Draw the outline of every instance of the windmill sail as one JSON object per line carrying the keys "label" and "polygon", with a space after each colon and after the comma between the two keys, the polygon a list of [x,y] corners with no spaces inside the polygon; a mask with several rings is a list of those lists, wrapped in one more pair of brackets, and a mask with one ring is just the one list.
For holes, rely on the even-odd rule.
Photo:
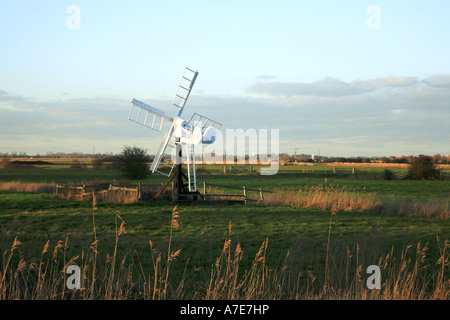
{"label": "windmill sail", "polygon": [[194,113],[190,118],[188,121],[188,124],[194,127],[201,126],[203,132],[206,128],[211,127],[215,128],[217,131],[221,129],[222,124],[215,121],[197,113]]}
{"label": "windmill sail", "polygon": [[147,104],[136,99],[132,99],[131,106],[128,119],[149,128],[160,132],[162,128],[164,119],[165,119],[171,122],[173,121],[173,118],[168,116],[162,111]]}
{"label": "windmill sail", "polygon": [[[164,175],[170,176],[173,170],[174,164],[169,165],[162,161],[163,156],[171,156],[172,152],[175,148],[175,146],[169,143],[172,139],[174,130],[174,125],[172,125],[169,131],[165,133],[165,134],[159,148],[151,165],[150,169],[152,173],[156,172],[160,173]],[[170,169],[169,173],[164,172],[159,169],[160,165],[169,167]],[[167,151],[167,148],[169,148],[170,152]]]}
{"label": "windmill sail", "polygon": [[[171,175],[174,165],[175,164],[169,165],[162,161],[164,156],[170,156],[173,150],[176,147],[168,143],[172,140],[174,129],[174,125],[172,124],[171,128],[164,136],[157,153],[156,154],[151,166],[150,169],[152,173],[157,172],[166,175],[170,176]],[[188,99],[193,86],[198,75],[198,71],[194,71],[186,67],[182,75],[174,98],[171,104],[179,108],[178,116],[180,116],[186,103]],[[170,167],[170,171],[168,174],[164,172],[159,170],[160,165]],[[164,113],[160,117],[165,118]],[[167,148],[171,149],[170,152],[166,150]],[[170,120],[173,122],[173,119]]]}
{"label": "windmill sail", "polygon": [[[178,114],[173,118],[168,116],[162,111],[136,99],[132,99],[131,106],[128,119],[132,121],[157,131],[161,132],[163,126],[164,120],[171,122],[170,129],[165,133],[154,159],[151,165],[150,169],[153,173],[157,172],[170,177],[176,165],[177,169],[174,174],[178,177],[185,176],[181,170],[183,147],[186,158],[186,162],[188,171],[188,180],[189,192],[197,191],[196,184],[195,151],[195,145],[213,143],[217,132],[220,128],[221,124],[196,113],[192,116],[188,122],[181,118],[184,107],[189,97],[199,72],[186,67],[183,72],[174,98],[171,104],[178,108]],[[182,194],[184,190],[183,183],[178,183],[177,188],[181,188],[177,193]],[[164,162],[165,157],[170,157],[173,161],[169,164]],[[164,166],[171,168],[163,170]]]}
{"label": "windmill sail", "polygon": [[198,71],[194,71],[186,67],[184,71],[180,80],[179,85],[174,98],[171,104],[179,108],[178,116],[180,116],[194,84],[198,75]]}

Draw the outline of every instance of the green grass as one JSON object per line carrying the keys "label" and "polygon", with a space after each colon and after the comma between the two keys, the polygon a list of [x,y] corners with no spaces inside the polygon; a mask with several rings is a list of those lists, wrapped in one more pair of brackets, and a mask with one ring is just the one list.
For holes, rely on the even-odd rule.
{"label": "green grass", "polygon": [[[197,180],[199,189],[203,187],[203,180],[209,183],[233,186],[269,190],[275,190],[287,188],[296,188],[300,186],[323,184],[333,184],[339,186],[347,186],[351,191],[362,192],[374,192],[383,199],[392,199],[398,197],[404,198],[425,199],[432,197],[450,197],[450,180],[444,181],[428,181],[382,180],[381,174],[377,176],[366,176],[363,172],[382,172],[380,168],[361,168],[362,172],[356,175],[346,174],[338,174],[320,173],[331,168],[326,166],[307,167],[312,170],[316,173],[302,173],[303,166],[281,166],[279,172],[272,176],[263,176],[256,172],[231,175],[216,174],[221,166],[216,165],[208,169],[206,174],[198,174]],[[77,183],[88,183],[92,181],[106,181],[111,182],[124,180],[118,172],[114,171],[86,169],[80,170],[65,168],[56,165],[51,167],[43,167],[36,169],[0,169],[0,182],[5,181],[39,182],[64,184]],[[152,175],[148,178],[143,180],[144,183],[162,183],[167,179],[161,175]]]}
{"label": "green grass", "polygon": [[[365,265],[376,264],[394,248],[398,254],[410,244],[428,244],[427,259],[430,267],[424,276],[427,282],[436,273],[436,263],[442,249],[442,241],[450,239],[450,223],[448,219],[366,212],[340,211],[333,216],[330,230],[330,211],[283,206],[247,205],[204,205],[184,205],[178,207],[180,227],[173,232],[171,251],[181,249],[181,253],[171,267],[172,283],[179,284],[181,277],[187,277],[186,283],[187,291],[203,296],[213,267],[227,239],[232,239],[231,246],[234,250],[239,242],[243,252],[239,275],[252,268],[254,258],[262,243],[268,239],[266,261],[270,270],[278,270],[287,265],[291,274],[312,272],[323,281],[325,259],[328,255],[327,246],[330,234],[330,264],[340,271],[330,279],[336,284],[343,282],[342,266],[345,261]],[[13,257],[13,262],[17,265],[21,258],[31,261],[39,261],[45,242],[50,241],[50,252],[58,242],[67,240],[68,248],[64,249],[67,256],[86,255],[96,236],[98,240],[98,270],[107,270],[107,256],[113,254],[115,247],[118,213],[125,223],[126,233],[118,238],[117,257],[127,259],[130,268],[142,267],[145,271],[152,270],[153,257],[150,248],[150,240],[155,251],[167,257],[167,249],[169,241],[172,204],[163,200],[129,204],[118,204],[98,203],[93,216],[92,202],[58,200],[48,194],[0,191],[0,250],[9,250],[16,237],[22,244]],[[361,174],[330,174],[325,167],[314,167],[314,172],[302,172],[302,167],[287,166],[280,168],[280,172],[273,176],[261,176],[258,172],[230,175],[217,174],[218,168],[209,168],[206,173],[198,174],[198,185],[201,190],[205,181],[215,184],[269,190],[297,189],[309,186],[331,184],[359,194],[374,193],[381,200],[412,199],[426,202],[435,199],[448,199],[450,194],[450,181],[386,181],[381,179],[382,171],[378,168],[371,168]],[[118,172],[92,169],[77,170],[55,165],[33,169],[0,169],[0,182],[7,181],[40,182],[64,184],[122,180]],[[166,178],[160,175],[153,175],[143,183],[163,183]],[[349,251],[353,259],[345,258]],[[228,229],[231,222],[231,235]]]}
{"label": "green grass", "polygon": [[[220,251],[224,241],[228,236],[228,224],[232,223],[232,239],[240,243],[248,259],[254,255],[263,241],[268,237],[270,250],[272,257],[280,257],[299,241],[307,239],[324,243],[328,235],[330,212],[291,207],[270,207],[253,205],[245,206],[240,205],[228,206],[191,205],[179,207],[181,226],[174,237],[174,247],[181,248],[185,257],[190,257],[190,264],[210,265]],[[64,240],[67,235],[74,240],[80,240],[86,245],[93,241],[92,203],[88,202],[78,202],[47,199],[45,194],[1,192],[0,197],[0,210],[1,240],[2,248],[8,247],[16,237],[27,245],[44,242],[50,240],[54,243],[59,240]],[[445,220],[416,217],[384,216],[375,214],[341,211],[333,218],[332,237],[349,243],[370,238],[385,242],[386,250],[392,245],[401,246],[408,242],[433,241],[437,235],[445,238],[450,235],[449,222]],[[157,202],[121,205],[100,203],[95,213],[96,228],[101,245],[107,250],[112,248],[115,229],[115,214],[117,209],[126,223],[127,234],[123,241],[135,248],[145,248],[150,239],[160,250],[167,244],[172,205],[161,201]],[[126,245],[123,250],[131,250]]]}
{"label": "green grass", "polygon": [[0,169],[0,181],[11,181],[34,182],[56,183],[60,184],[77,183],[106,180],[111,181],[115,179],[121,179],[119,173],[114,171],[100,170],[90,170],[84,169],[80,170],[64,168],[59,167],[30,169]]}

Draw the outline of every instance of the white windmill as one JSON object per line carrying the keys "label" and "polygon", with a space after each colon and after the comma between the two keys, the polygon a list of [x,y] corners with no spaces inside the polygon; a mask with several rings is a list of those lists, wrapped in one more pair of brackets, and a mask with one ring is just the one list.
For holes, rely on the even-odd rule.
{"label": "white windmill", "polygon": [[[195,154],[194,149],[196,145],[214,143],[217,132],[220,128],[221,124],[196,113],[193,114],[187,122],[181,116],[190,93],[198,75],[198,71],[194,71],[186,67],[182,75],[177,91],[171,104],[178,108],[178,113],[174,118],[167,115],[162,111],[136,99],[132,99],[131,106],[128,119],[151,129],[161,132],[165,120],[171,123],[170,129],[164,135],[163,139],[152,163],[150,169],[153,173],[157,172],[166,175],[169,179],[160,190],[157,195],[165,188],[172,179],[175,179],[175,200],[185,200],[189,195],[198,195],[196,181]],[[163,161],[163,156],[170,156],[176,160],[172,164],[168,164]],[[182,166],[183,152],[185,155],[185,162],[187,165],[187,177],[182,170]],[[161,171],[160,166],[164,166],[169,167],[168,172]],[[187,184],[183,184],[183,178],[187,180]]]}

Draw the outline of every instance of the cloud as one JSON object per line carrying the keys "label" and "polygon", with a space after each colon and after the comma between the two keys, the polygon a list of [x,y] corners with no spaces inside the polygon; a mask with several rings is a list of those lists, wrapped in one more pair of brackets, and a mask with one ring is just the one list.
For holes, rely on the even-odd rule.
{"label": "cloud", "polygon": [[418,83],[418,79],[414,77],[390,76],[384,77],[368,80],[357,80],[350,83],[350,85],[360,89],[367,93],[373,91],[380,89],[393,88],[408,87],[416,85]]}
{"label": "cloud", "polygon": [[437,75],[421,80],[415,77],[392,76],[347,82],[331,78],[326,78],[320,81],[311,83],[290,83],[275,82],[254,84],[247,89],[251,93],[258,93],[252,97],[262,100],[268,106],[276,107],[271,123],[280,125],[280,128],[290,128],[284,132],[280,132],[281,137],[300,147],[314,149],[320,146],[323,151],[343,155],[351,153],[399,154],[412,154],[412,152],[434,153],[439,152],[446,154],[450,153],[450,136],[447,131],[450,125],[450,75]]}
{"label": "cloud", "polygon": [[433,75],[421,81],[425,84],[429,86],[441,88],[450,88],[450,75]]}
{"label": "cloud", "polygon": [[257,79],[264,80],[272,80],[276,78],[276,76],[266,75],[260,75],[256,77]]}
{"label": "cloud", "polygon": [[313,83],[289,82],[290,83],[276,82],[268,82],[255,84],[249,87],[247,91],[250,93],[258,93],[267,94],[273,96],[289,96],[287,97],[304,95],[321,96],[328,96],[335,97],[359,94],[363,92],[362,90],[347,83],[340,80],[328,77],[320,81]]}
{"label": "cloud", "polygon": [[[348,156],[361,155],[396,155],[418,153],[450,153],[450,136],[447,131],[450,126],[450,91],[447,86],[450,77],[441,75],[419,80],[413,77],[385,77],[347,82],[331,78],[312,83],[293,83],[269,82],[252,85],[249,90],[259,94],[247,96],[222,96],[199,94],[191,95],[183,115],[187,119],[194,111],[223,124],[223,133],[227,129],[280,129],[280,152],[292,152],[297,146],[304,153],[316,154],[319,148],[322,155]],[[115,146],[117,152],[125,143],[144,147],[151,155],[156,152],[164,132],[156,132],[128,121],[129,99],[102,96],[39,101],[0,91],[0,127],[1,151],[11,151],[23,146],[51,146],[50,139],[55,144],[66,146],[69,153],[75,145],[87,145],[86,152],[90,152],[93,144],[100,153],[100,145]],[[169,99],[141,99],[173,116],[176,112]]]}
{"label": "cloud", "polygon": [[413,77],[391,76],[367,80],[357,80],[350,82],[341,81],[341,80],[329,77],[313,83],[293,82],[260,82],[249,86],[247,91],[250,93],[265,94],[271,96],[285,96],[289,97],[298,96],[306,96],[339,97],[365,94],[375,92],[379,90],[396,88],[411,87],[419,83],[418,79]]}
{"label": "cloud", "polygon": [[16,95],[12,95],[9,93],[5,91],[0,89],[0,102],[16,102],[25,101],[25,98],[21,96]]}

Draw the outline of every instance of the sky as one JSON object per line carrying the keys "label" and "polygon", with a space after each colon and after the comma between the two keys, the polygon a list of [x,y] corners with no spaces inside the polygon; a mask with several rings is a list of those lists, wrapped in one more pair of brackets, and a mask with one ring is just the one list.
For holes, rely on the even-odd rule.
{"label": "sky", "polygon": [[164,133],[148,129],[127,120],[131,99],[136,98],[175,116],[177,110],[171,105],[184,67],[198,70],[199,74],[184,111],[187,116],[196,112],[222,123],[222,129],[279,129],[279,151],[334,156],[393,156],[427,154],[450,154],[450,2],[405,0],[283,1],[86,1],[0,0],[0,152],[26,152],[30,154],[53,152],[120,152],[126,144],[145,148],[149,154],[155,154]]}

